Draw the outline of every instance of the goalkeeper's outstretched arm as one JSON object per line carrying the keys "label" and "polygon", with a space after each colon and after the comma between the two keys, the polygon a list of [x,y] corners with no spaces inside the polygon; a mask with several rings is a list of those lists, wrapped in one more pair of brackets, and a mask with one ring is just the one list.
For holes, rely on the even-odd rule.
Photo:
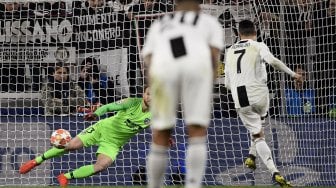
{"label": "goalkeeper's outstretched arm", "polygon": [[[120,101],[119,101],[112,103],[107,104],[102,106],[97,109],[97,110],[93,113],[99,116],[101,116],[108,112],[118,111],[126,108],[127,107],[123,101],[124,100]],[[126,98],[125,100],[127,100]]]}
{"label": "goalkeeper's outstretched arm", "polygon": [[118,111],[129,108],[129,107],[133,105],[132,100],[128,99],[122,99],[122,100],[112,103],[107,104],[100,107],[93,113],[90,113],[84,116],[84,119],[88,121],[92,121],[97,119],[99,117],[107,113],[108,112]]}

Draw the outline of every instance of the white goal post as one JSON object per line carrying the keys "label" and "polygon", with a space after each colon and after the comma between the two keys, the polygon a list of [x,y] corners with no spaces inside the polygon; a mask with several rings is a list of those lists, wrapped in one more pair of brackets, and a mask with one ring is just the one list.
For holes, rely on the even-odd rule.
{"label": "white goal post", "polygon": [[[58,185],[55,177],[62,173],[96,161],[96,147],[91,147],[46,161],[28,174],[20,175],[18,169],[22,163],[41,154],[50,147],[49,139],[52,131],[61,128],[69,130],[73,137],[91,124],[83,120],[83,115],[101,105],[127,97],[141,97],[143,86],[142,61],[139,55],[148,28],[155,19],[174,10],[174,5],[171,0],[155,0],[153,8],[143,12],[144,5],[138,5],[142,1],[101,0],[100,7],[93,7],[85,0],[51,0],[0,0],[0,186]],[[336,186],[336,36],[336,0],[313,0],[307,1],[295,0],[204,0],[201,11],[216,17],[222,25],[227,48],[238,40],[238,22],[244,19],[249,19],[255,22],[259,41],[265,42],[273,53],[290,67],[305,74],[305,82],[301,87],[282,74],[267,66],[269,79],[268,83],[271,98],[269,115],[265,125],[265,134],[276,164],[283,175],[295,186]],[[257,169],[253,172],[244,166],[243,161],[247,157],[250,144],[249,135],[236,114],[230,93],[224,88],[225,51],[223,51],[218,71],[218,78],[215,85],[211,125],[208,130],[208,157],[206,173],[203,181],[203,185],[274,185],[269,172],[257,157]],[[151,140],[151,133],[149,129],[135,136],[121,151],[113,165],[105,171],[87,178],[71,180],[70,185],[88,186],[95,185],[146,185],[145,170],[146,158]],[[165,185],[182,184],[185,171],[185,155],[186,141],[182,110],[178,108],[178,117],[174,134],[175,144],[169,151],[169,163],[165,178]],[[55,68],[64,66],[70,78],[61,85],[55,84],[50,95],[56,98],[61,94],[61,104],[68,108],[56,110],[56,106],[45,105],[47,83],[55,80],[54,75]],[[73,93],[66,91],[73,84],[78,87],[72,103],[68,97]]]}

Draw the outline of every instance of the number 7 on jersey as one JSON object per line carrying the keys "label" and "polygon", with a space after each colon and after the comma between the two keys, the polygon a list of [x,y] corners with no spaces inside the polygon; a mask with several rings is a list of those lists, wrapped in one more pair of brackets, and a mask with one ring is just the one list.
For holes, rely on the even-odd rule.
{"label": "number 7 on jersey", "polygon": [[241,60],[243,56],[245,53],[245,49],[241,49],[243,50],[238,50],[234,51],[234,54],[240,54],[237,60],[237,72],[238,74],[241,73]]}

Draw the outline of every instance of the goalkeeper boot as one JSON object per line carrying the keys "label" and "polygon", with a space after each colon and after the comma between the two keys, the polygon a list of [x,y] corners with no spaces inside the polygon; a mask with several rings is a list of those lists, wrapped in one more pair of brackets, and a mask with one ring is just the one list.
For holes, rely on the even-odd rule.
{"label": "goalkeeper boot", "polygon": [[253,170],[257,169],[256,168],[256,164],[255,161],[256,157],[255,156],[250,154],[246,159],[244,163],[246,166],[247,167]]}
{"label": "goalkeeper boot", "polygon": [[39,165],[35,160],[35,159],[28,161],[21,166],[19,170],[20,175],[21,174],[25,174],[32,170],[34,168]]}
{"label": "goalkeeper boot", "polygon": [[276,172],[273,174],[273,178],[275,181],[276,182],[282,187],[285,188],[292,187],[292,186],[283,176],[278,173],[280,172]]}
{"label": "goalkeeper boot", "polygon": [[60,186],[63,187],[67,187],[68,183],[68,180],[63,173],[61,174],[57,177],[57,181],[58,180]]}

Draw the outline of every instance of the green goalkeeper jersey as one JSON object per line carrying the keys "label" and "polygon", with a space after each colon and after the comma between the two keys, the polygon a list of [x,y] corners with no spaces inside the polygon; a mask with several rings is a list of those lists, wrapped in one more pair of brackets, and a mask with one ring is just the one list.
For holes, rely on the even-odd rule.
{"label": "green goalkeeper jersey", "polygon": [[117,114],[111,117],[102,120],[97,123],[99,127],[101,135],[101,139],[116,144],[121,147],[132,137],[139,132],[144,129],[150,126],[151,114],[148,110],[143,113],[142,106],[142,98],[129,98],[105,105],[97,109],[94,113],[98,116],[105,114],[106,112],[117,111]]}

